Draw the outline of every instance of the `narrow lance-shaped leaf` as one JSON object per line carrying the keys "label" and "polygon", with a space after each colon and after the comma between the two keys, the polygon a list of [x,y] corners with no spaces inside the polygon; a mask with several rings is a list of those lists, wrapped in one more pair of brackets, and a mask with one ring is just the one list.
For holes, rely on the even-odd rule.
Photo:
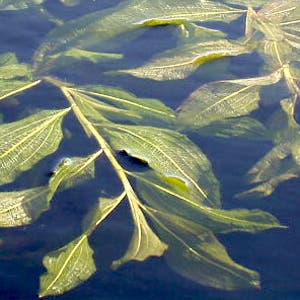
{"label": "narrow lance-shaped leaf", "polygon": [[132,174],[136,179],[138,184],[137,186],[139,193],[148,206],[162,212],[171,214],[183,217],[189,220],[202,225],[216,233],[218,232],[223,233],[239,231],[255,232],[272,228],[277,228],[282,227],[276,218],[270,214],[259,210],[236,209],[230,210],[211,208],[193,201],[193,197],[186,188],[181,186],[179,182],[172,181],[171,185],[166,178],[157,175],[153,172],[149,171],[141,174],[137,173]]}
{"label": "narrow lance-shaped leaf", "polygon": [[267,76],[237,80],[219,81],[206,84],[202,86],[191,94],[179,109],[178,120],[185,125],[196,126],[204,126],[210,123],[228,118],[237,117],[249,114],[249,113],[258,108],[260,97],[260,91],[262,87],[273,84],[279,81],[282,76],[282,72],[279,70]]}
{"label": "narrow lance-shaped leaf", "polygon": [[93,47],[103,44],[103,41],[134,29],[147,26],[153,26],[167,24],[182,24],[187,22],[196,21],[204,22],[207,21],[220,21],[229,22],[239,17],[245,10],[238,9],[213,1],[200,1],[186,0],[182,3],[171,0],[147,0],[142,2],[138,0],[132,0],[123,2],[118,6],[114,8],[96,12],[68,22],[59,28],[53,30],[47,37],[45,41],[39,49],[36,55],[36,62],[39,66],[50,55],[72,48],[77,48],[89,50]]}
{"label": "narrow lance-shaped leaf", "polygon": [[93,251],[90,247],[88,241],[88,235],[83,234],[63,247],[48,254],[43,261],[44,265],[47,269],[47,273],[43,274],[40,280],[40,287],[39,296],[44,297],[50,295],[59,295],[77,286],[81,283],[89,278],[96,270],[96,268],[93,257]]}
{"label": "narrow lance-shaped leaf", "polygon": [[154,223],[155,227],[162,237],[162,239],[170,246],[166,255],[166,259],[171,268],[180,274],[198,283],[221,289],[230,290],[254,287],[258,288],[260,285],[258,273],[248,269],[234,262],[228,255],[225,249],[210,230],[200,225],[193,222],[168,213],[164,213],[148,208],[147,212]]}
{"label": "narrow lance-shaped leaf", "polygon": [[190,141],[186,136],[177,132],[171,130],[144,126],[136,126],[114,125],[110,128],[104,129],[114,149],[121,151],[125,151],[129,155],[145,162],[153,169],[167,177],[172,178],[176,178],[184,183],[190,189],[194,197],[194,201],[198,203],[204,203],[209,206],[216,207],[220,206],[219,184],[213,173],[210,162],[197,146]]}
{"label": "narrow lance-shaped leaf", "polygon": [[285,99],[281,101],[281,109],[273,114],[275,115],[269,121],[270,132],[273,132],[273,139],[275,146],[249,170],[247,174],[247,178],[250,183],[257,183],[258,185],[237,195],[237,197],[242,198],[256,196],[254,197],[269,196],[274,191],[279,184],[292,178],[298,177],[300,173],[299,146],[300,145],[299,132],[300,127],[294,118],[294,107],[295,103],[294,99]]}
{"label": "narrow lance-shaped leaf", "polygon": [[227,40],[219,40],[215,41],[193,42],[165,52],[145,65],[134,69],[120,70],[119,72],[130,74],[137,77],[154,79],[155,80],[171,80],[182,79],[188,76],[201,65],[219,58],[238,55],[249,52],[248,48],[240,44],[231,42]]}
{"label": "narrow lance-shaped leaf", "polygon": [[21,172],[29,169],[40,160],[50,154],[56,151],[61,141],[63,134],[62,135],[61,125],[63,118],[70,109],[57,110],[45,110],[18,121],[6,124],[0,125],[0,184],[12,182]]}
{"label": "narrow lance-shaped leaf", "polygon": [[47,186],[38,187],[14,192],[0,192],[0,227],[8,227],[23,226],[31,223],[39,217],[41,213],[49,209],[49,202],[47,197],[49,190]]}

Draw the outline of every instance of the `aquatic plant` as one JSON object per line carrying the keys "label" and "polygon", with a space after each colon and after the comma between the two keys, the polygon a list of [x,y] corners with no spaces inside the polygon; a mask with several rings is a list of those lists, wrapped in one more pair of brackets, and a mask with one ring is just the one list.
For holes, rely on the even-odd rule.
{"label": "aquatic plant", "polygon": [[[38,185],[34,182],[24,189],[0,191],[0,227],[24,226],[35,221],[50,208],[53,197],[63,190],[72,188],[87,180],[97,177],[94,165],[103,159],[111,167],[119,181],[120,190],[106,197],[101,196],[82,222],[81,234],[61,248],[54,250],[44,257],[43,263],[47,271],[40,278],[40,297],[61,294],[75,287],[92,276],[97,270],[89,240],[95,229],[114,214],[121,203],[127,201],[134,226],[130,243],[123,256],[111,262],[114,269],[131,260],[142,261],[152,256],[164,256],[169,265],[177,272],[201,284],[227,290],[260,286],[259,274],[234,262],[216,236],[235,231],[255,232],[273,228],[284,228],[274,216],[261,210],[236,209],[226,210],[222,208],[219,182],[214,174],[211,162],[201,150],[188,136],[190,132],[227,138],[235,136],[272,140],[275,147],[249,171],[249,180],[260,185],[243,192],[239,196],[269,195],[279,183],[299,175],[299,126],[294,116],[299,92],[300,5],[298,0],[252,1],[212,1],[130,0],[108,9],[96,11],[68,21],[61,20],[47,10],[46,1],[18,1],[2,0],[0,10],[34,9],[55,24],[36,51],[31,63],[20,63],[15,53],[1,53],[0,58],[0,100],[5,101],[47,83],[58,89],[66,100],[60,108],[30,110],[17,120],[0,124],[0,185],[12,183],[24,172],[35,168],[40,161],[57,151],[61,143],[67,136],[64,126],[65,116],[73,114],[89,139],[95,140],[94,152],[84,157],[69,157],[62,159],[53,171],[47,184]],[[264,67],[260,76],[249,78],[233,78],[205,83],[197,89],[174,110],[158,99],[141,98],[125,90],[101,84],[101,68],[96,83],[81,85],[59,78],[59,71],[67,72],[73,64],[90,63],[96,67],[104,61],[127,60],[122,54],[107,49],[107,42],[124,43],[123,37],[135,39],[150,27],[163,26],[173,26],[176,30],[178,44],[175,48],[164,51],[141,66],[110,71],[111,76],[123,74],[159,81],[183,80],[203,65],[213,61],[244,54],[258,53],[264,61]],[[249,114],[260,109],[263,91],[276,89],[280,85],[286,96],[272,101],[282,105],[267,122],[261,122]],[[237,20],[244,22],[245,35],[236,39],[229,39],[225,30],[212,29],[210,24],[231,23]],[[125,153],[146,166],[142,171],[133,170],[122,162],[119,153]],[[80,1],[60,1],[67,6],[80,5]]]}

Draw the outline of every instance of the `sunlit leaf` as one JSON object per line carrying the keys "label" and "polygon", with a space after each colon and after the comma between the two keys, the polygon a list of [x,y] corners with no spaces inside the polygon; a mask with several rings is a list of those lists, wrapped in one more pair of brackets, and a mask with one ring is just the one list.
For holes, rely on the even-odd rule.
{"label": "sunlit leaf", "polygon": [[90,178],[94,177],[95,168],[94,164],[98,156],[102,154],[102,149],[94,154],[86,157],[79,157],[65,158],[62,160],[54,171],[54,173],[51,177],[49,183],[50,192],[48,196],[50,199],[59,187],[61,189],[69,188],[82,182]]}
{"label": "sunlit leaf", "polygon": [[70,109],[63,109],[61,110],[45,110],[18,121],[0,125],[0,184],[12,182],[21,172],[29,169],[41,159],[57,150],[63,136],[61,129],[61,125],[63,118]]}
{"label": "sunlit leaf", "polygon": [[180,274],[198,283],[207,285],[216,288],[231,290],[238,288],[247,288],[254,287],[258,288],[260,285],[258,273],[241,266],[231,260],[223,246],[219,242],[210,230],[200,225],[188,220],[167,213],[163,213],[149,208],[148,212],[163,240],[168,243],[169,248],[166,254],[166,259],[171,268]]}
{"label": "sunlit leaf", "polygon": [[0,55],[0,100],[8,97],[23,91],[31,87],[32,87],[40,82],[39,80],[35,81],[32,80],[32,70],[28,65],[19,63],[17,58],[14,53],[8,52]]}
{"label": "sunlit leaf", "polygon": [[231,56],[236,56],[248,52],[249,50],[241,44],[230,42],[226,40],[220,40],[216,41],[213,41],[190,43],[180,47],[167,51],[143,66],[138,68],[126,70],[120,70],[119,72],[131,74],[137,77],[154,79],[157,80],[169,80],[182,79],[188,76],[201,65],[219,58]]}
{"label": "sunlit leaf", "polygon": [[[252,10],[253,26],[264,34],[266,39],[264,43],[264,52],[273,59],[273,64],[281,66],[290,61],[295,59],[299,60],[300,38],[300,4],[298,0],[285,1],[283,0],[270,1],[260,10],[256,13]],[[295,50],[297,50],[297,56]]]}
{"label": "sunlit leaf", "polygon": [[213,207],[218,207],[220,204],[219,185],[212,171],[211,165],[206,157],[197,146],[190,141],[187,137],[175,131],[153,127],[139,126],[129,126],[117,125],[105,130],[114,148],[119,151],[124,151],[131,156],[139,159],[148,163],[151,168],[164,175],[165,177],[176,178],[183,182],[190,188],[195,199],[194,201],[201,202]]}
{"label": "sunlit leaf", "polygon": [[133,94],[123,90],[107,86],[95,85],[91,86],[86,86],[75,88],[69,88],[68,90],[75,100],[77,104],[85,107],[85,111],[89,108],[89,114],[91,118],[96,120],[99,118],[99,114],[95,113],[92,117],[91,108],[95,111],[98,111],[109,119],[115,122],[123,122],[126,120],[139,124],[145,124],[150,123],[155,124],[156,122],[163,123],[170,123],[175,120],[175,112],[160,101],[155,99],[139,98]]}
{"label": "sunlit leaf", "polygon": [[136,203],[132,201],[131,205],[134,221],[134,230],[132,238],[129,247],[123,257],[113,262],[112,267],[114,269],[118,268],[121,265],[131,260],[135,260],[142,261],[146,259],[151,256],[162,256],[168,247],[165,243],[161,241],[159,237],[153,232],[145,218],[144,214]]}
{"label": "sunlit leaf", "polygon": [[83,235],[72,241],[65,246],[48,254],[43,261],[44,266],[47,268],[47,272],[40,278],[40,287],[39,296],[44,297],[50,295],[59,295],[77,286],[81,283],[86,280],[97,270],[93,258],[93,251],[89,245],[87,235],[83,234]]}
{"label": "sunlit leaf", "polygon": [[209,83],[202,86],[191,94],[179,109],[179,121],[184,124],[188,124],[192,126],[204,126],[213,122],[229,118],[246,115],[259,107],[260,95],[260,91],[262,87],[276,83],[281,79],[281,71],[276,71],[276,72],[266,76],[260,77],[236,80],[220,81]]}
{"label": "sunlit leaf", "polygon": [[143,174],[135,173],[133,176],[137,179],[139,192],[147,205],[161,212],[168,213],[183,217],[189,220],[203,225],[214,232],[225,233],[235,231],[243,231],[254,232],[279,227],[281,226],[276,218],[269,214],[260,210],[235,209],[231,210],[215,209],[194,201],[193,197],[186,188],[182,188],[173,182],[171,184],[162,177],[160,177],[149,171]]}
{"label": "sunlit leaf", "polygon": [[200,1],[186,0],[184,4],[175,2],[172,0],[148,0],[141,2],[137,0],[124,1],[117,7],[103,11],[98,11],[68,22],[59,28],[53,30],[47,37],[45,41],[40,47],[36,56],[36,63],[40,64],[49,55],[57,53],[72,48],[77,48],[89,50],[92,46],[94,47],[103,44],[103,41],[134,29],[149,26],[154,26],[166,24],[183,24],[189,21],[218,21],[229,22],[239,17],[245,10],[233,8],[214,1]]}
{"label": "sunlit leaf", "polygon": [[25,190],[13,192],[0,192],[0,227],[10,227],[21,226],[29,224],[36,220],[40,215],[44,211],[49,209],[49,202],[47,199],[47,195],[49,191],[48,186],[40,186],[42,187],[33,188]]}

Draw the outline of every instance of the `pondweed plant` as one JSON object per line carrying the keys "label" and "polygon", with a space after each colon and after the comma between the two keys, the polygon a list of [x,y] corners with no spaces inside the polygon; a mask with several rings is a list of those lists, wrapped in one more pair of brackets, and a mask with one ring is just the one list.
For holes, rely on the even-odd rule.
{"label": "pondweed plant", "polygon": [[[105,158],[120,182],[120,193],[100,198],[95,206],[83,220],[81,234],[63,247],[48,253],[43,260],[46,271],[40,278],[40,297],[62,294],[91,277],[97,271],[89,238],[106,219],[110,218],[121,203],[127,200],[134,227],[130,243],[123,256],[111,262],[114,269],[131,260],[142,261],[152,256],[163,256],[174,270],[200,284],[228,290],[261,286],[259,274],[234,262],[215,235],[238,231],[254,232],[283,227],[273,215],[260,210],[237,209],[227,210],[222,209],[219,183],[213,172],[211,163],[198,146],[185,135],[190,132],[227,138],[237,136],[272,140],[275,147],[249,170],[249,181],[259,184],[239,196],[269,195],[279,183],[300,174],[299,126],[295,118],[295,109],[299,93],[300,4],[298,0],[253,1],[165,0],[135,0],[123,1],[115,7],[97,11],[66,21],[49,12],[45,1],[1,0],[0,11],[35,8],[55,25],[37,49],[31,63],[20,63],[15,53],[2,53],[0,57],[0,101],[4,101],[35,88],[44,82],[57,88],[66,100],[60,109],[32,110],[17,121],[0,124],[0,185],[12,183],[25,171],[35,168],[37,163],[56,151],[64,138],[63,122],[66,115],[73,114],[83,128],[87,138],[96,141],[94,152],[85,157],[66,157],[57,165],[46,185],[33,184],[23,189],[1,191],[0,196],[0,226],[5,227],[24,226],[37,220],[42,213],[50,209],[51,199],[62,190],[71,188],[95,176],[95,163]],[[247,78],[234,78],[206,83],[197,89],[175,110],[156,99],[140,98],[124,90],[101,84],[101,68],[97,77],[98,84],[92,83],[81,86],[56,76],[60,69],[67,73],[70,65],[88,62],[96,66],[103,61],[124,59],[122,54],[109,50],[102,51],[111,40],[110,46],[125,42],[123,37],[134,39],[143,33],[143,28],[163,25],[177,27],[178,46],[159,54],[139,67],[110,71],[111,75],[127,74],[156,81],[179,80],[188,77],[204,63],[227,57],[256,53],[265,61],[259,77]],[[285,90],[285,97],[271,100],[281,106],[268,121],[261,122],[250,114],[259,109],[263,92],[279,88]],[[226,32],[210,27],[215,24],[230,23],[238,19],[244,20],[245,36],[231,41]],[[119,151],[148,165],[141,171],[132,170],[120,160]],[[81,5],[79,1],[61,1],[65,6]]]}

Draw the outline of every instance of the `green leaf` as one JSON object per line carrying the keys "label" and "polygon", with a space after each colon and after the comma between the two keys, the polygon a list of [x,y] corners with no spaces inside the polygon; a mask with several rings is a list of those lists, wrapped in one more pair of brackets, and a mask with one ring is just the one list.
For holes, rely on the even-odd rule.
{"label": "green leaf", "polygon": [[250,13],[253,20],[252,24],[254,28],[262,32],[265,36],[262,52],[271,58],[271,62],[275,67],[282,66],[292,60],[299,60],[300,38],[300,4],[298,0],[285,1],[283,0],[269,1],[257,14],[253,11]]}
{"label": "green leaf", "polygon": [[51,199],[58,188],[62,189],[69,188],[82,182],[86,180],[94,177],[95,169],[94,163],[97,158],[102,154],[102,150],[86,157],[79,157],[65,158],[61,161],[51,177],[49,183],[50,192],[47,198]]}
{"label": "green leaf", "polygon": [[172,0],[148,0],[141,2],[138,0],[132,0],[123,2],[115,8],[95,12],[65,23],[64,25],[50,32],[46,39],[37,52],[36,57],[36,64],[41,65],[48,55],[50,55],[73,48],[77,48],[89,50],[103,44],[103,41],[137,28],[167,24],[183,24],[187,22],[193,22],[218,21],[229,22],[239,17],[245,10],[233,8],[214,1],[201,1],[185,0],[185,4],[175,2]]}
{"label": "green leaf", "polygon": [[195,133],[206,136],[215,136],[225,138],[236,136],[257,140],[267,140],[271,139],[269,132],[263,124],[257,120],[253,118],[245,117],[240,117],[236,118],[230,118],[218,121],[213,122],[203,127],[200,124],[200,127],[187,124],[186,126],[184,123],[182,130]]}
{"label": "green leaf", "polygon": [[19,63],[17,58],[14,53],[8,52],[0,55],[0,101],[3,99],[23,91],[34,86],[40,82],[39,80],[35,81],[32,80],[32,71],[29,65]]}
{"label": "green leaf", "polygon": [[149,171],[141,174],[137,173],[132,174],[136,179],[138,183],[138,191],[144,201],[146,201],[147,205],[161,212],[168,213],[179,216],[202,225],[216,233],[225,233],[237,231],[255,232],[272,228],[282,227],[275,217],[267,213],[260,210],[253,210],[241,209],[227,210],[208,207],[194,201],[193,197],[187,189],[179,186],[173,182],[171,183],[164,178],[158,176],[153,172]]}
{"label": "green leaf", "polygon": [[246,115],[258,108],[260,99],[260,90],[265,86],[271,85],[279,81],[282,76],[281,69],[267,76],[236,80],[219,81],[206,84],[202,86],[191,94],[179,109],[178,121],[185,125],[196,126],[204,126],[216,121],[224,120],[224,119]]}
{"label": "green leaf", "polygon": [[294,118],[294,108],[295,102],[290,99],[281,100],[281,105],[282,109],[275,113],[269,122],[270,131],[273,131],[273,139],[275,146],[250,169],[247,174],[248,182],[258,184],[258,185],[238,194],[237,197],[242,198],[270,196],[276,188],[282,182],[299,176],[300,172],[300,168],[299,151],[300,147],[299,131],[300,127],[296,122]]}
{"label": "green leaf", "polygon": [[129,247],[123,257],[117,260],[112,263],[112,268],[115,269],[121,265],[131,260],[143,261],[144,260],[151,256],[162,256],[168,247],[165,243],[161,241],[159,237],[155,234],[148,224],[143,213],[135,201],[130,201],[133,216],[134,220],[134,230],[131,241]]}
{"label": "green leaf", "polygon": [[83,234],[63,247],[50,253],[44,258],[43,263],[48,272],[42,275],[40,281],[40,287],[39,296],[44,297],[50,295],[59,295],[77,286],[87,279],[97,270],[93,258],[93,251],[89,245],[87,235]]}
{"label": "green leaf", "polygon": [[0,125],[0,184],[3,184],[11,182],[22,172],[29,169],[39,161],[48,155],[56,151],[60,143],[63,136],[61,129],[61,125],[63,118],[70,109],[57,110],[45,110],[18,121]]}
{"label": "green leaf", "polygon": [[160,123],[158,124],[172,123],[175,119],[175,112],[164,104],[160,100],[144,98],[139,98],[133,94],[123,90],[107,86],[95,85],[87,86],[72,88],[68,88],[67,91],[73,96],[76,103],[84,109],[85,115],[88,111],[89,118],[96,121],[103,120],[100,116],[104,116],[114,122],[121,122],[130,121],[137,124],[145,124],[149,123],[153,124]]}
{"label": "green leaf", "polygon": [[47,186],[38,187],[14,192],[0,192],[0,227],[8,227],[23,226],[31,223],[37,219],[43,212],[49,209],[49,202],[47,196],[49,190]]}
{"label": "green leaf", "polygon": [[130,74],[137,77],[154,79],[155,80],[173,80],[186,78],[188,76],[193,72],[201,65],[219,58],[238,55],[249,52],[249,49],[241,44],[230,42],[226,40],[218,40],[216,41],[196,42],[187,44],[182,46],[165,52],[145,65],[134,69],[120,70],[119,72]]}
{"label": "green leaf", "polygon": [[211,165],[209,161],[199,148],[194,144],[184,135],[172,130],[143,126],[136,126],[115,125],[105,130],[114,149],[118,151],[126,151],[127,154],[148,163],[151,168],[164,175],[165,177],[176,178],[180,180],[190,189],[197,202],[206,204],[212,207],[217,207],[220,205],[219,184],[212,171]]}
{"label": "green leaf", "polygon": [[171,214],[161,212],[151,209],[147,209],[147,212],[154,223],[163,240],[167,242],[169,247],[166,257],[167,263],[178,273],[198,283],[217,288],[229,290],[254,287],[258,288],[260,286],[258,273],[241,266],[231,260],[223,246],[219,242],[210,230],[198,224]]}
{"label": "green leaf", "polygon": [[46,1],[44,0],[0,0],[0,11],[3,10],[16,10],[30,8],[28,7],[39,5]]}
{"label": "green leaf", "polygon": [[66,51],[63,51],[53,55],[48,56],[45,60],[43,64],[43,72],[47,71],[52,68],[59,68],[66,67],[71,65],[75,62],[85,61],[89,61],[96,64],[99,63],[114,59],[122,59],[124,55],[116,53],[100,52],[84,50],[77,48],[71,48]]}

